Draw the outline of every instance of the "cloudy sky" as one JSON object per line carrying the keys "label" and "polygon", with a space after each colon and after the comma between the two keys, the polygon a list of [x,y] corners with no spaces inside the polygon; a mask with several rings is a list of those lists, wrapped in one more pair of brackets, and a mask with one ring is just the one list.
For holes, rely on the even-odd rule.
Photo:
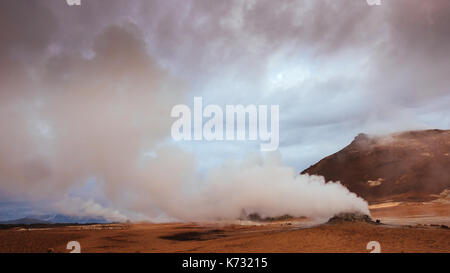
{"label": "cloudy sky", "polygon": [[189,188],[186,194],[206,185],[194,181],[210,177],[209,172],[228,163],[260,155],[259,142],[173,142],[170,137],[171,109],[176,104],[192,105],[194,96],[202,96],[204,104],[280,105],[280,144],[277,156],[281,164],[299,172],[326,156],[346,146],[358,133],[381,134],[405,130],[433,128],[449,129],[450,120],[450,0],[381,0],[381,6],[369,6],[365,0],[230,1],[192,0],[167,1],[149,0],[81,0],[81,6],[68,6],[64,0],[3,0],[0,15],[0,220],[48,212],[83,215],[102,215],[110,219],[153,219],[181,214],[176,204],[162,201],[186,195],[171,195],[175,187]]}

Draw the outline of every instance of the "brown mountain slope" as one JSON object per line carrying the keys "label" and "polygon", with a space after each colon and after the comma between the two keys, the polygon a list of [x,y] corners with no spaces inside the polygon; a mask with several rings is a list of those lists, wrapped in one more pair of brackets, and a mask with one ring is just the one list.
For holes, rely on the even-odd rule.
{"label": "brown mountain slope", "polygon": [[370,136],[363,134],[358,135],[351,144],[340,151],[323,159],[301,173],[305,173],[323,175],[327,180],[338,181],[360,196],[372,203],[386,200],[403,201],[409,200],[422,201],[431,199],[430,194],[438,194],[446,189],[450,189],[450,130],[428,130],[424,131],[412,131],[383,136]]}

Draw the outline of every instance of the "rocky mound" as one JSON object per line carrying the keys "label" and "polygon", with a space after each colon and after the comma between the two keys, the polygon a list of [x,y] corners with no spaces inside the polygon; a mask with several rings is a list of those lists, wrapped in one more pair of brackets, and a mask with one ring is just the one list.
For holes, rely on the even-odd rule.
{"label": "rocky mound", "polygon": [[327,223],[334,223],[353,222],[359,222],[374,223],[370,217],[370,216],[364,214],[358,213],[340,213],[329,219]]}
{"label": "rocky mound", "polygon": [[287,214],[276,217],[271,217],[261,216],[260,214],[256,213],[247,213],[246,210],[243,209],[241,212],[241,216],[238,218],[241,220],[246,220],[258,222],[264,222],[283,221],[289,220],[295,217],[292,216]]}
{"label": "rocky mound", "polygon": [[339,181],[350,190],[372,203],[390,200],[395,201],[428,201],[434,199],[433,195],[439,194],[450,187],[450,130],[428,130],[424,131],[412,131],[383,136],[371,136],[364,134],[358,135],[351,144],[340,151],[323,159],[316,164],[303,171],[302,173],[321,175],[325,177],[327,181]]}

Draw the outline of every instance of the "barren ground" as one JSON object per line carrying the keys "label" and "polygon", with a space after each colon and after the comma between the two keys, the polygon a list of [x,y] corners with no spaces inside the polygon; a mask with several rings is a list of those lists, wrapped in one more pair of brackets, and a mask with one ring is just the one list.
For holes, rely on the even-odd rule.
{"label": "barren ground", "polygon": [[349,222],[334,224],[319,224],[310,220],[302,219],[265,223],[243,222],[211,223],[129,224],[99,225],[49,228],[50,229],[26,229],[16,228],[0,231],[0,252],[46,252],[51,248],[56,252],[69,252],[65,245],[70,241],[75,240],[81,243],[81,252],[246,252],[368,252],[365,247],[369,241],[380,241],[382,252],[450,252],[450,230],[442,226],[450,223],[450,203],[430,202],[432,203],[388,203],[371,206],[372,219],[381,219],[382,225]]}

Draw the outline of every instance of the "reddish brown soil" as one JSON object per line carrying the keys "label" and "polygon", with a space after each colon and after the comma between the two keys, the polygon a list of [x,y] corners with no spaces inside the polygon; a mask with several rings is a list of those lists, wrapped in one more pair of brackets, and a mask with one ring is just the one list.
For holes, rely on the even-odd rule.
{"label": "reddish brown soil", "polygon": [[[312,223],[302,219],[294,219],[263,224],[247,224],[243,225],[218,223],[190,224],[185,223],[155,224],[106,225],[75,227],[62,227],[43,230],[22,230],[18,229],[0,230],[0,252],[46,252],[50,247],[56,252],[69,252],[66,248],[67,241],[76,240],[81,243],[81,252],[244,252],[368,252],[365,247],[369,241],[378,241],[381,245],[381,252],[450,252],[450,229],[439,226],[450,218],[450,204],[432,204],[426,205],[419,203],[409,203],[372,210],[373,219],[397,219],[396,225],[379,225],[367,223],[349,222],[334,224],[324,224],[311,227],[306,226]],[[434,225],[430,222],[426,225],[411,225],[410,219],[423,220],[423,210],[436,212],[427,219],[434,219]]]}

